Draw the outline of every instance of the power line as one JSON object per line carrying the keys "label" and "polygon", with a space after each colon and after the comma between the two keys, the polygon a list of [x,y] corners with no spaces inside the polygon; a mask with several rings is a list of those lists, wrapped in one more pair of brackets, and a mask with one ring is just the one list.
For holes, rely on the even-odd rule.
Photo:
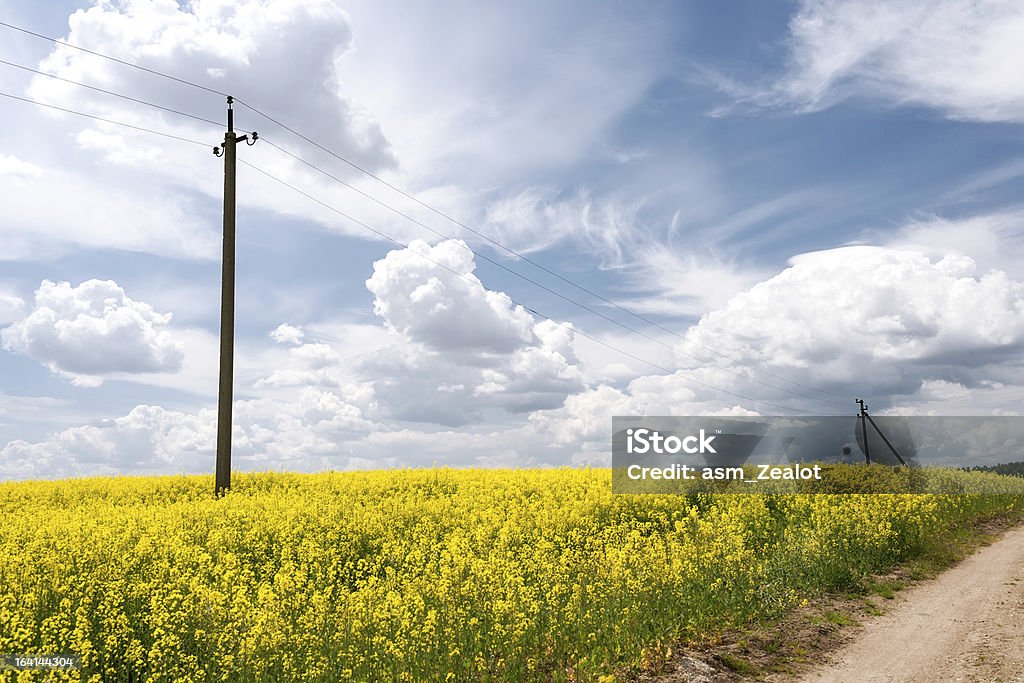
{"label": "power line", "polygon": [[[541,283],[466,245],[460,245],[475,256],[555,296],[611,323],[629,332],[633,333],[671,350],[680,352],[699,362],[746,379],[751,382],[800,397],[839,404],[835,399],[822,398],[765,382],[745,375],[739,371],[719,365],[677,348],[592,308]],[[432,227],[378,199],[316,165],[285,149],[264,137],[259,138],[265,143],[297,161],[377,204],[442,238],[451,240],[452,237]]]}
{"label": "power line", "polygon": [[167,79],[212,93],[227,97],[227,93],[184,79],[117,58],[54,38],[8,23],[0,21],[1,26],[60,45],[86,53],[126,66],[133,68]]}
{"label": "power line", "polygon": [[[715,386],[682,374],[680,370],[673,370],[608,343],[569,324],[552,318],[509,297],[511,302],[537,316],[567,329],[604,347],[669,374],[678,375],[685,381],[702,386],[716,392],[754,403],[800,414],[813,414],[824,415],[828,413],[798,409],[752,397]],[[0,92],[0,96],[104,122],[201,146],[208,147],[207,143],[164,132],[41,102],[3,92]],[[297,187],[242,159],[238,161],[274,181],[287,187],[348,220],[405,249],[410,249],[408,245],[357,219]],[[477,286],[483,287],[479,281],[444,264],[418,252],[412,252]]]}
{"label": "power line", "polygon": [[[262,117],[423,207],[521,260],[627,314],[680,339],[684,343],[700,348],[752,370],[795,386],[799,386],[822,395],[843,398],[842,396],[777,374],[694,341],[589,289],[558,273],[430,205],[321,144],[243,100],[235,97],[235,101]],[[184,79],[75,45],[1,21],[0,25],[29,35],[90,54],[119,64],[216,94],[229,96],[224,92]],[[533,280],[472,249],[477,256],[553,294],[625,329],[664,346],[672,348],[660,340],[645,334]],[[6,64],[145,105],[219,126],[217,122],[118,93],[0,60]],[[277,149],[401,216],[447,239],[451,238],[347,183],[279,146],[269,142]],[[749,381],[794,395],[832,402],[837,401],[815,397],[747,377]],[[688,353],[682,352],[698,361],[743,377],[742,373],[733,371]],[[102,118],[68,110],[73,113],[101,120]],[[177,136],[162,133],[158,134],[173,138]]]}
{"label": "power line", "polygon": [[[629,352],[586,333],[571,325],[554,319],[509,297],[510,302],[539,317],[566,328],[581,336],[612,350],[669,374],[678,375],[685,381],[700,385],[713,391],[729,395],[746,401],[800,414],[829,415],[818,411],[806,411],[759,399],[715,386],[682,374],[680,370],[673,370]],[[363,228],[404,249],[410,249],[409,245],[359,220],[292,184],[240,158],[238,162],[248,167]],[[479,281],[428,256],[419,252],[412,252],[438,266],[478,286],[483,286]]]}
{"label": "power line", "polygon": [[[0,92],[1,96],[124,127],[206,147],[207,143],[163,132],[28,99]],[[238,161],[251,167],[266,176],[284,185],[393,243],[408,250],[408,245],[387,235],[325,203],[294,186],[243,160]],[[513,303],[543,318],[569,329],[610,349],[669,373],[679,374],[656,363],[639,357],[609,344],[560,321],[555,320],[526,305],[512,299]],[[672,348],[659,340],[627,326],[561,294],[527,277],[515,272],[485,256],[473,251],[473,253],[545,290],[577,305],[636,334],[667,347]],[[815,411],[800,411],[767,401],[750,397],[713,386],[704,382],[680,375],[688,381],[743,399],[786,410],[797,412],[812,412],[822,414]],[[789,393],[796,393],[786,389],[747,378],[757,383]],[[465,275],[424,256],[441,267],[465,278]],[[736,373],[727,368],[713,366],[726,371]],[[814,398],[801,394],[795,394],[808,398]]]}
{"label": "power line", "polygon": [[217,126],[222,127],[222,123],[186,112],[167,107],[133,97],[117,92],[84,83],[4,60],[0,58],[0,63],[15,68],[85,88],[98,92],[181,116]]}
{"label": "power line", "polygon": [[114,120],[107,118],[29,99],[4,92],[0,92],[0,96],[75,115],[152,134],[198,145],[209,148],[208,143],[199,141],[184,137]]}
{"label": "power line", "polygon": [[[243,100],[235,98],[236,102],[269,121],[414,202],[521,260],[597,299],[631,316],[678,338],[685,343],[699,348],[765,375],[819,394],[846,400],[842,395],[815,387],[783,376],[729,355],[690,339],[683,335],[625,307],[537,262],[525,255],[474,229],[443,211],[439,210],[312,139],[263,111]],[[181,78],[79,46],[1,21],[0,25],[32,36],[74,49],[161,77],[226,97],[227,93]]]}
{"label": "power line", "polygon": [[[695,346],[736,363],[785,382],[793,384],[818,393],[846,400],[842,395],[827,391],[787,378],[723,353],[712,348],[689,339],[683,335],[625,307],[543,265],[538,262],[458,220],[445,212],[437,209],[375,174],[318,143],[289,126],[242,100],[235,98],[238,104],[245,106],[258,115],[289,132],[419,205],[488,242],[494,246],[593,297],[631,316],[678,338],[685,343]],[[293,157],[307,163],[295,155],[288,153]],[[414,221],[425,228],[420,221]]]}

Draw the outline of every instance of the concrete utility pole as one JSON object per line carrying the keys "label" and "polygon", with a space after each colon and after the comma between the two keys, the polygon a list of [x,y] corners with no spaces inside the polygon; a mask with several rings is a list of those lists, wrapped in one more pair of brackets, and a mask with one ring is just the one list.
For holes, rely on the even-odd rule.
{"label": "concrete utility pole", "polygon": [[219,496],[230,488],[232,423],[234,334],[235,264],[236,144],[243,141],[252,146],[258,138],[257,133],[236,136],[233,125],[233,97],[227,96],[227,128],[223,144],[213,148],[214,155],[224,158],[224,190],[222,280],[220,333],[220,355],[215,492]]}

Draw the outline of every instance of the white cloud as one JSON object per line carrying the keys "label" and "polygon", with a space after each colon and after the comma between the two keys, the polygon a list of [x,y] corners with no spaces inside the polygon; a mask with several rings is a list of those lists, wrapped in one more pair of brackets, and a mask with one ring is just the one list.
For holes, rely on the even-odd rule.
{"label": "white cloud", "polygon": [[4,325],[13,321],[20,317],[24,307],[24,302],[19,296],[0,290],[0,325]]}
{"label": "white cloud", "polygon": [[[506,467],[566,464],[574,450],[559,446],[530,425],[484,426],[453,430],[430,427],[415,429],[373,421],[366,416],[365,395],[351,395],[346,391],[307,388],[284,400],[265,398],[234,402],[233,467],[236,472],[275,469],[294,471],[341,470],[443,464],[450,466]],[[210,472],[213,468],[216,431],[216,411],[210,407],[189,413],[151,405],[138,405],[126,415],[60,430],[39,441],[14,440],[0,449],[0,480],[113,474],[184,473]]]}
{"label": "white cloud", "polygon": [[301,327],[291,325],[283,323],[270,333],[270,337],[276,342],[280,344],[288,344],[297,345],[301,344],[304,336],[304,332]]}
{"label": "white cloud", "polygon": [[738,405],[727,396],[716,395],[705,387],[696,386],[679,374],[644,375],[634,379],[622,390],[604,384],[572,395],[558,408],[534,412],[529,417],[530,426],[550,445],[571,447],[580,450],[575,461],[606,465],[610,464],[611,425],[613,416],[660,415],[693,416],[706,415],[729,416],[757,415],[757,412]]}
{"label": "white cloud", "polygon": [[187,414],[166,410],[157,406],[139,405],[125,416],[62,430],[39,442],[13,441],[0,450],[0,468],[6,478],[61,477],[107,474],[199,471],[211,459],[216,436],[215,411],[203,411],[197,414]]}
{"label": "white cloud", "polygon": [[[571,394],[560,407],[532,412],[528,420],[538,436],[555,445],[577,449],[574,461],[606,464],[612,415],[721,415],[778,414],[777,409],[716,390],[712,387],[789,407],[797,411],[849,412],[855,395],[868,396],[881,412],[912,414],[1001,414],[1018,403],[1024,387],[1024,284],[997,270],[982,270],[968,257],[954,254],[931,258],[918,251],[877,247],[849,247],[795,256],[787,269],[736,294],[689,329],[674,361],[661,360],[666,368],[679,368],[678,374],[637,374],[622,388],[605,384]],[[839,397],[829,398],[807,387],[839,392]]]}
{"label": "white cloud", "polygon": [[0,235],[5,241],[0,260],[37,260],[64,251],[70,245],[86,248],[112,248],[130,251],[154,253],[164,257],[199,259],[212,259],[217,253],[217,235],[197,217],[194,206],[187,200],[129,177],[94,168],[82,172],[50,168],[43,174],[24,174],[4,196],[4,211],[0,219]]}
{"label": "white cloud", "polygon": [[1024,211],[1018,208],[1009,210],[954,219],[936,217],[912,221],[894,233],[885,236],[881,242],[887,247],[921,252],[936,260],[948,255],[966,256],[974,260],[982,271],[994,269],[1010,273],[1020,273],[1024,267]]}
{"label": "white cloud", "polygon": [[343,384],[342,358],[331,345],[323,343],[303,343],[299,340],[293,348],[289,349],[287,359],[268,376],[260,379],[255,384],[255,388],[268,387],[290,387],[313,386],[338,387]]}
{"label": "white cloud", "polygon": [[[138,405],[126,415],[61,430],[38,442],[12,441],[0,450],[0,479],[45,478],[106,474],[203,472],[212,470],[216,438],[216,412],[212,407],[188,413],[151,405]],[[238,401],[234,403],[233,465],[237,471],[275,469],[301,470],[345,469],[353,466],[349,458],[380,454],[360,447],[361,440],[383,427],[366,419],[360,407],[340,393],[310,388],[285,401],[268,398]]]}
{"label": "white cloud", "polygon": [[624,250],[638,231],[638,212],[642,207],[641,202],[625,203],[608,198],[597,200],[584,190],[563,198],[555,187],[530,187],[510,196],[495,201],[487,208],[486,219],[487,232],[497,241],[510,246],[517,251],[527,253],[548,249],[561,242],[568,241],[588,249],[607,266],[619,265],[625,260]]}
{"label": "white cloud", "polygon": [[606,437],[610,444],[611,432],[611,417],[638,414],[636,406],[627,393],[606,385],[601,385],[590,390],[568,397],[564,405],[554,410],[538,411],[529,416],[530,422],[538,432],[545,435],[553,444],[579,444],[601,438]]}
{"label": "white cloud", "polygon": [[[357,33],[358,49],[338,65],[340,76],[381,119],[401,157],[403,168],[419,187],[452,181],[453,172],[476,174],[483,186],[492,186],[501,179],[524,177],[529,169],[573,163],[596,147],[604,154],[603,131],[646,92],[667,68],[663,52],[669,48],[673,30],[656,10],[632,6],[627,12],[597,11],[587,3],[527,4],[482,6],[438,5],[409,6],[399,15],[379,3],[354,0],[347,4]],[[427,56],[431,68],[422,68]]]}
{"label": "white cloud", "polygon": [[0,154],[0,176],[6,176],[14,179],[33,178],[37,178],[43,175],[43,170],[38,166],[29,162],[21,160],[12,155]]}
{"label": "white cloud", "polygon": [[1015,372],[1003,363],[1014,358],[1019,365],[1024,337],[1024,285],[1000,271],[979,272],[975,262],[966,256],[949,255],[937,260],[919,252],[866,246],[842,248],[793,257],[790,268],[732,298],[725,307],[704,317],[687,335],[687,339],[752,364],[816,386],[831,385],[873,386],[881,394],[915,392],[924,381],[958,379],[973,384]]}
{"label": "white cloud", "polygon": [[[691,360],[678,359],[679,374],[638,375],[621,387],[588,384],[580,368],[574,332],[559,324],[529,319],[528,337],[519,337],[518,312],[501,298],[493,308],[483,286],[463,287],[464,279],[418,257],[414,251],[399,250],[378,262],[378,296],[388,314],[421,283],[432,283],[427,303],[456,301],[519,345],[497,353],[494,334],[466,338],[456,328],[449,338],[410,321],[386,331],[377,326],[312,329],[288,348],[272,347],[274,373],[258,386],[259,398],[236,401],[235,448],[239,470],[279,467],[297,470],[338,469],[441,463],[459,465],[607,464],[610,422],[613,415],[750,415],[756,405],[691,381],[687,378],[768,400],[808,403],[754,383],[750,369],[717,356],[714,361],[739,375]],[[868,388],[879,413],[1000,414],[1013,405],[1024,385],[1024,286],[1000,271],[983,270],[963,255],[932,258],[918,251],[878,247],[849,247],[793,257],[790,267],[736,295],[690,330],[689,338],[752,365],[816,386]],[[38,442],[13,441],[0,451],[0,475],[7,478],[124,472],[210,471],[213,454],[215,413],[210,409],[189,413],[141,405],[124,417],[64,430]],[[444,245],[418,247],[472,274],[472,264]],[[445,306],[424,306],[424,316],[438,315],[454,326],[474,327],[475,318],[451,319]],[[495,411],[528,413],[528,418],[501,419]]]}
{"label": "white cloud", "polygon": [[[352,29],[347,14],[330,0],[200,0],[183,5],[172,0],[145,1],[127,0],[121,3],[99,3],[71,14],[66,42],[129,61],[150,69],[182,76],[215,89],[230,91],[278,114],[282,102],[294,114],[301,113],[307,135],[353,159],[357,163],[377,171],[395,164],[387,141],[373,118],[356,103],[341,94],[333,62],[352,47]],[[187,105],[187,111],[209,111],[211,102],[216,100],[216,110],[223,110],[215,95],[190,88],[180,88],[164,80],[59,45],[40,65],[43,71],[125,92],[149,101]],[[36,100],[63,102],[72,91],[78,102],[87,97],[100,112],[121,113],[127,111],[123,104],[100,95],[92,95],[67,84],[40,76],[34,79],[28,93]],[[100,137],[92,134],[83,143],[102,146]],[[165,118],[162,114],[146,111],[148,119]]]}
{"label": "white cloud", "polygon": [[473,273],[475,266],[473,254],[462,240],[449,240],[432,247],[423,241],[412,241],[408,249],[394,250],[374,265],[374,274],[365,284],[374,295],[374,310],[389,328],[433,350],[463,349],[471,353],[486,354],[508,353],[531,341],[533,318],[521,307],[514,304],[504,293],[487,290]]}
{"label": "white cloud", "polygon": [[[331,0],[225,2],[209,0],[183,4],[167,0],[148,2],[130,0],[117,3],[102,2],[70,14],[67,42],[219,89],[224,87],[368,170],[379,172],[395,167],[396,159],[377,122],[338,82],[334,62],[353,48],[348,16]],[[131,250],[179,258],[213,258],[217,253],[217,231],[204,218],[197,195],[220,200],[220,165],[207,149],[16,102],[4,104],[28,115],[26,126],[43,117],[39,136],[21,136],[5,141],[32,162],[6,156],[0,159],[0,173],[20,186],[6,201],[0,231],[6,242],[2,259],[39,259],[62,253],[70,245]],[[216,120],[224,120],[223,97],[174,83],[58,45],[39,64],[40,70]],[[223,137],[218,128],[146,108],[38,75],[30,80],[25,94],[33,99],[215,145]],[[314,220],[343,232],[369,236],[324,209],[243,167],[239,173],[239,207],[251,206]],[[332,201],[345,193],[339,187],[306,171],[266,145],[247,148],[245,158]],[[256,128],[314,161],[335,160],[316,148],[291,138],[238,104],[235,125],[248,129]],[[350,169],[334,171],[349,177],[357,174]]]}
{"label": "white cloud", "polygon": [[[392,379],[374,383],[377,398],[403,418],[457,424],[478,420],[472,413],[488,405],[461,401],[455,386],[468,389],[477,401],[491,401],[513,388],[518,392],[564,376],[579,377],[576,388],[555,393],[557,404],[531,403],[531,422],[553,443],[566,446],[575,438],[592,450],[605,438],[607,426],[598,417],[614,414],[740,414],[777,412],[769,402],[800,411],[843,412],[845,393],[866,390],[889,405],[918,399],[933,405],[938,398],[962,408],[979,394],[991,397],[994,380],[1024,383],[1024,286],[1001,271],[980,268],[970,258],[954,253],[933,257],[917,251],[877,247],[850,247],[795,256],[786,270],[728,296],[686,333],[673,358],[658,361],[667,368],[679,368],[679,374],[649,374],[650,367],[637,367],[625,387],[600,386],[590,389],[571,338],[571,355],[553,354],[556,361],[532,377],[521,362],[544,347],[536,345],[514,353],[512,366],[494,365],[479,374],[466,375],[468,369],[481,363],[458,337],[460,330],[431,327],[429,319],[416,321],[431,333],[416,337],[417,327],[402,328],[411,341],[430,341],[433,354],[397,347],[386,351],[368,367],[375,373]],[[392,252],[393,262],[374,276],[389,281],[409,276],[413,282],[381,290],[404,304],[421,281],[433,281],[432,294],[439,299],[447,283],[425,259],[412,268],[413,252]],[[614,358],[590,351],[598,377]],[[469,315],[454,323],[443,305],[439,314],[450,325],[474,325]],[[445,406],[431,404],[428,397],[445,386]],[[387,320],[391,298],[378,302],[378,312]],[[957,391],[938,391],[943,386],[965,386],[972,399]],[[828,398],[807,387],[817,387],[843,394]],[[527,382],[518,387],[509,371],[514,368]],[[436,373],[446,360],[456,361],[439,379]],[[453,341],[432,333],[447,329]]]}
{"label": "white cloud", "polygon": [[112,373],[176,372],[182,365],[183,347],[165,328],[172,315],[158,313],[145,303],[132,300],[115,282],[93,279],[75,287],[67,282],[44,281],[36,292],[32,309],[27,316],[0,332],[4,348],[33,358],[54,372],[71,378],[74,383],[94,387],[102,382],[103,376]]}
{"label": "white cloud", "polygon": [[344,387],[344,392],[369,392],[373,399],[365,407],[374,418],[456,425],[474,424],[494,415],[490,410],[520,412],[555,406],[587,383],[574,349],[575,335],[571,326],[537,320],[502,293],[486,289],[474,274],[473,255],[462,242],[452,240],[433,246],[416,241],[407,249],[395,249],[374,264],[374,274],[365,284],[375,297],[374,308],[386,326],[380,335],[348,327],[333,339],[303,339],[275,362],[275,371],[254,383],[257,389],[283,390],[297,386]]}
{"label": "white cloud", "polygon": [[[741,219],[753,222],[775,218],[780,208],[758,209],[758,214],[732,219],[726,224],[688,217],[686,245],[675,246],[673,236],[679,229],[680,214],[666,224],[656,223],[648,225],[643,218],[646,202],[642,199],[628,200],[611,195],[598,198],[583,189],[565,197],[555,187],[530,187],[488,205],[484,226],[487,233],[497,241],[527,255],[567,244],[597,259],[601,268],[616,270],[627,293],[618,296],[605,295],[617,304],[637,313],[677,317],[699,315],[725,303],[730,296],[753,284],[767,274],[750,264],[739,264],[720,258],[711,242],[727,241],[728,232],[742,227]],[[785,209],[806,198],[806,193],[798,193],[778,203]],[[716,282],[716,287],[707,287],[708,282]],[[507,255],[498,248],[498,256]]]}
{"label": "white cloud", "polygon": [[792,103],[806,110],[822,109],[851,96],[866,96],[897,105],[915,105],[938,109],[950,118],[991,122],[1024,122],[1024,73],[1016,66],[1024,60],[1024,47],[1019,38],[1024,28],[1024,5],[1014,0],[941,0],[935,3],[924,0],[804,0],[790,23],[790,65],[787,73],[770,89],[747,98],[765,104]]}
{"label": "white cloud", "polygon": [[[593,12],[574,7],[475,8],[468,21],[465,8],[410,9],[398,15],[377,3],[343,3],[352,16],[330,0],[199,0],[191,3],[126,1],[100,2],[71,14],[66,41],[237,95],[356,163],[387,178],[467,224],[484,225],[487,205],[514,179],[606,154],[606,131],[663,75],[671,31],[654,11]],[[187,258],[212,258],[216,253],[216,231],[196,219],[182,197],[220,198],[220,167],[208,150],[49,111],[46,150],[32,153],[32,162],[48,171],[62,165],[71,191],[76,179],[102,178],[80,194],[104,198],[104,210],[91,211],[73,195],[64,208],[46,204],[43,184],[26,194],[20,220],[0,221],[19,259],[54,253],[62,243],[135,250]],[[220,121],[225,107],[220,97],[59,46],[38,64],[42,70]],[[214,127],[145,108],[37,75],[26,91],[33,98],[215,144],[222,134]],[[241,157],[406,242],[424,232],[263,144],[245,149]],[[235,124],[291,149],[451,236],[469,236],[383,187],[238,105]],[[239,170],[239,204],[313,221],[333,231],[369,239],[374,235],[243,166]],[[569,205],[553,227],[594,249],[614,248],[608,231],[629,230],[630,205],[587,198],[581,214]],[[555,231],[532,225],[501,228],[520,250],[547,246]],[[84,218],[73,231],[66,229],[76,211]],[[67,136],[77,143],[77,154],[67,150]]]}
{"label": "white cloud", "polygon": [[765,274],[753,266],[742,267],[737,264],[719,260],[711,252],[692,250],[681,253],[665,245],[645,245],[632,252],[634,262],[620,271],[630,283],[630,289],[643,294],[627,299],[620,299],[616,303],[636,313],[673,316],[697,316],[723,306],[733,295],[742,291],[763,278]]}

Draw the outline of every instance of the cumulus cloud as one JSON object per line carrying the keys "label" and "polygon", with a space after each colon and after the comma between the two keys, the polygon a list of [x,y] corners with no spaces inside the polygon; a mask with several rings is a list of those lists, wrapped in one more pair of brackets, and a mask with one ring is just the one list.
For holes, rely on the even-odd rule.
{"label": "cumulus cloud", "polygon": [[[454,430],[423,424],[416,428],[371,419],[372,396],[366,392],[308,387],[285,398],[261,398],[234,402],[233,463],[235,471],[264,471],[271,468],[293,471],[319,471],[432,465],[502,467],[564,464],[571,459],[574,447],[561,447],[529,424],[484,425]],[[216,412],[212,407],[189,412],[152,405],[140,405],[121,416],[59,430],[40,440],[15,440],[0,449],[0,480],[114,474],[199,473],[212,471],[215,457]]]}
{"label": "cumulus cloud", "polygon": [[601,385],[590,390],[568,397],[563,406],[556,409],[534,412],[529,416],[530,423],[553,443],[562,445],[569,444],[579,444],[607,436],[609,443],[611,435],[611,416],[622,416],[642,413],[627,392],[605,385]]}
{"label": "cumulus cloud", "polygon": [[20,159],[14,156],[5,154],[0,154],[0,176],[5,176],[10,179],[38,178],[43,175],[42,169],[38,166],[29,162]]}
{"label": "cumulus cloud", "polygon": [[269,375],[256,381],[255,388],[314,386],[337,387],[342,385],[344,374],[341,364],[343,359],[331,345],[323,343],[303,343],[300,339],[289,349],[286,360]]}
{"label": "cumulus cloud", "polygon": [[[753,383],[752,365],[813,386],[865,390],[879,413],[1002,414],[1018,398],[1024,375],[1024,285],[998,270],[984,269],[963,255],[930,256],[920,251],[879,247],[849,247],[794,256],[788,268],[736,295],[689,330],[687,339],[726,354],[704,364],[689,356],[678,358],[679,374],[646,374],[616,385],[590,383],[579,365],[573,329],[548,321],[524,320],[507,299],[488,297],[488,290],[460,276],[473,273],[472,261],[449,251],[453,245],[415,245],[379,260],[371,287],[388,331],[377,325],[373,343],[351,343],[364,332],[283,334],[290,346],[272,351],[284,358],[260,386],[262,397],[236,402],[235,440],[240,470],[273,467],[306,470],[430,464],[521,465],[578,463],[607,464],[612,415],[749,415],[773,412],[698,382],[797,407],[808,402]],[[39,442],[14,441],[0,451],[0,474],[9,478],[71,473],[209,471],[212,460],[215,413],[210,409],[189,413],[142,405],[123,417],[58,432]],[[412,321],[401,302],[426,282],[423,316],[436,315],[454,327],[477,325],[474,317],[451,318],[448,303],[474,313],[493,331],[479,336],[439,335],[432,321]],[[455,274],[425,260],[418,253],[447,258]],[[516,411],[528,418],[504,419]]]}
{"label": "cumulus cloud", "polygon": [[[520,412],[559,405],[566,396],[587,384],[573,346],[574,333],[570,326],[548,321],[536,321],[533,316],[503,293],[486,289],[473,273],[475,266],[473,255],[460,240],[450,240],[432,246],[417,240],[406,249],[394,250],[374,264],[374,274],[365,284],[375,296],[374,309],[394,335],[391,345],[366,357],[361,365],[373,381],[376,397],[400,419],[455,425],[479,421],[488,407]],[[435,400],[439,390],[445,396],[443,401]]]}
{"label": "cumulus cloud", "polygon": [[[354,48],[350,17],[331,0],[202,0],[190,2],[126,0],[122,2],[98,2],[70,14],[65,42],[233,94],[288,124],[365,169],[378,173],[397,168],[397,158],[375,117],[342,86],[335,69]],[[0,259],[26,259],[63,253],[70,245],[130,250],[188,259],[210,259],[217,255],[217,232],[203,217],[203,197],[220,198],[220,166],[213,156],[183,142],[18,103],[5,104],[33,117],[44,116],[47,142],[18,151],[29,160],[0,157],[0,176],[21,188],[10,197],[0,224],[6,247]],[[224,119],[224,98],[119,65],[59,44],[36,66],[42,71],[218,121]],[[224,134],[216,127],[102,95],[59,80],[36,75],[24,92],[31,99],[215,145]],[[312,220],[340,231],[367,236],[325,209],[255,173],[239,169],[239,204]],[[265,144],[246,149],[249,161],[332,202],[343,190]],[[289,141],[267,130],[268,122],[240,104],[236,106],[236,127],[259,130],[313,162],[337,161],[321,150],[294,137]],[[359,175],[353,169],[335,170],[335,174]]]}
{"label": "cumulus cloud", "polygon": [[254,382],[253,388],[285,396],[299,387],[317,387],[340,391],[344,396],[363,396],[362,410],[372,419],[460,426],[479,424],[508,414],[555,407],[589,383],[575,349],[576,336],[572,325],[537,319],[503,293],[487,289],[476,276],[473,254],[462,241],[450,240],[432,246],[418,240],[407,248],[393,250],[377,262],[366,286],[374,295],[374,308],[384,325],[348,325],[305,332],[284,324],[272,333],[273,339],[290,344],[286,352],[277,351],[265,360],[275,369]]}
{"label": "cumulus cloud", "polygon": [[293,326],[286,323],[283,323],[270,333],[270,337],[276,342],[280,344],[289,344],[296,345],[301,344],[304,336],[304,332],[301,327]]}
{"label": "cumulus cloud", "polygon": [[533,318],[522,307],[514,304],[504,293],[487,290],[473,273],[475,265],[472,253],[462,240],[447,240],[432,247],[425,242],[416,240],[407,249],[393,250],[383,259],[374,263],[374,274],[365,284],[374,296],[374,310],[389,328],[433,350],[462,349],[472,353],[491,354],[508,353],[528,343],[532,337]]}
{"label": "cumulus cloud", "polygon": [[573,447],[580,450],[576,462],[608,465],[610,460],[611,421],[613,416],[658,415],[685,415],[748,416],[762,414],[755,410],[737,404],[734,398],[689,381],[685,373],[640,376],[633,379],[622,389],[606,385],[600,385],[571,395],[557,408],[535,411],[529,415],[529,424],[549,445]]}
{"label": "cumulus cloud", "polygon": [[746,98],[764,104],[792,103],[806,110],[822,109],[851,96],[866,96],[897,105],[915,105],[938,109],[951,118],[990,122],[1024,122],[1024,75],[1014,66],[1024,60],[1024,47],[1018,37],[1024,29],[1024,5],[1014,0],[943,0],[931,3],[925,0],[804,0],[789,25],[790,64],[787,73],[770,89]]}
{"label": "cumulus cloud", "polygon": [[[103,2],[70,14],[66,42],[129,61],[149,69],[181,76],[210,88],[247,95],[245,99],[279,114],[278,103],[286,103],[293,113],[301,111],[306,134],[374,171],[393,166],[395,162],[386,139],[373,117],[355,102],[341,95],[334,60],[352,48],[352,30],[348,15],[331,0],[200,0],[184,4],[169,0],[127,0],[115,3]],[[141,99],[166,103],[169,97],[189,111],[208,111],[211,100],[209,93],[190,88],[179,88],[143,72],[124,68],[82,52],[58,45],[39,66],[46,72],[132,94]],[[35,100],[64,102],[74,86],[41,76],[34,78],[28,92]],[[123,104],[75,89],[75,99],[89,98],[94,107],[105,113],[125,113]],[[106,139],[94,132],[79,142],[89,147],[111,145],[116,154],[119,136]],[[150,119],[161,114],[145,111]]]}
{"label": "cumulus cloud", "polygon": [[1020,273],[1024,267],[1024,211],[1016,209],[951,219],[936,217],[916,220],[904,226],[900,230],[886,236],[883,243],[887,247],[924,253],[934,260],[950,255],[969,257],[977,263],[980,271],[1000,270],[1010,273]]}
{"label": "cumulus cloud", "polygon": [[[868,396],[878,411],[905,414],[1001,414],[1018,402],[1024,379],[1024,284],[997,270],[980,268],[972,259],[956,253],[937,258],[909,249],[857,246],[799,255],[781,272],[737,293],[687,331],[675,362],[662,361],[679,372],[636,376],[623,386],[600,385],[571,394],[560,407],[532,412],[528,419],[534,431],[552,445],[577,449],[573,461],[607,464],[612,415],[733,415],[780,414],[776,407],[737,397],[736,393],[803,412],[850,412],[855,395]],[[813,391],[812,387],[840,394],[834,397]]]}
{"label": "cumulus cloud", "polygon": [[[123,416],[65,429],[37,442],[12,441],[0,450],[0,478],[56,477],[135,473],[193,473],[211,471],[214,461],[216,434],[216,409],[204,409],[194,412],[183,412],[152,405],[139,405]],[[236,401],[234,406],[233,463],[239,470],[261,470],[272,466],[295,470],[342,469],[348,466],[347,455],[352,451],[341,446],[374,430],[378,426],[364,418],[361,409],[337,393],[308,388],[292,400],[283,402],[269,399]]]}
{"label": "cumulus cloud", "polygon": [[0,290],[0,326],[9,323],[19,318],[24,307],[24,301],[19,297],[13,294]]}
{"label": "cumulus cloud", "polygon": [[[985,379],[1002,379],[1019,373],[1024,332],[1024,285],[998,270],[983,271],[967,256],[949,255],[939,259],[915,251],[863,246],[816,252],[794,257],[788,269],[732,298],[725,307],[709,314],[687,333],[687,339],[749,363],[787,373],[812,384],[872,385],[881,393],[912,393],[928,380],[958,381],[975,385]],[[1005,364],[1012,359],[1019,369]]]}
{"label": "cumulus cloud", "polygon": [[106,373],[176,372],[181,366],[184,354],[182,346],[166,328],[172,316],[156,312],[146,303],[133,300],[113,281],[92,279],[76,287],[67,282],[56,283],[46,280],[35,293],[32,309],[27,316],[4,329],[0,334],[4,348],[33,358],[54,372],[70,378],[76,385],[97,386]]}

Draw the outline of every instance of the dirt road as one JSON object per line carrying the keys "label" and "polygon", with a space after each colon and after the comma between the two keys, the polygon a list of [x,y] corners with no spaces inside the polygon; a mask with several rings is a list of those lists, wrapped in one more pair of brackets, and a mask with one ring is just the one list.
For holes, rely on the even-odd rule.
{"label": "dirt road", "polygon": [[820,667],[800,680],[806,683],[862,683],[874,681],[917,682],[963,681],[1024,683],[1024,527],[1008,531],[997,543],[982,549],[936,579],[909,590],[903,599],[886,614],[866,621],[852,642],[828,656]]}

